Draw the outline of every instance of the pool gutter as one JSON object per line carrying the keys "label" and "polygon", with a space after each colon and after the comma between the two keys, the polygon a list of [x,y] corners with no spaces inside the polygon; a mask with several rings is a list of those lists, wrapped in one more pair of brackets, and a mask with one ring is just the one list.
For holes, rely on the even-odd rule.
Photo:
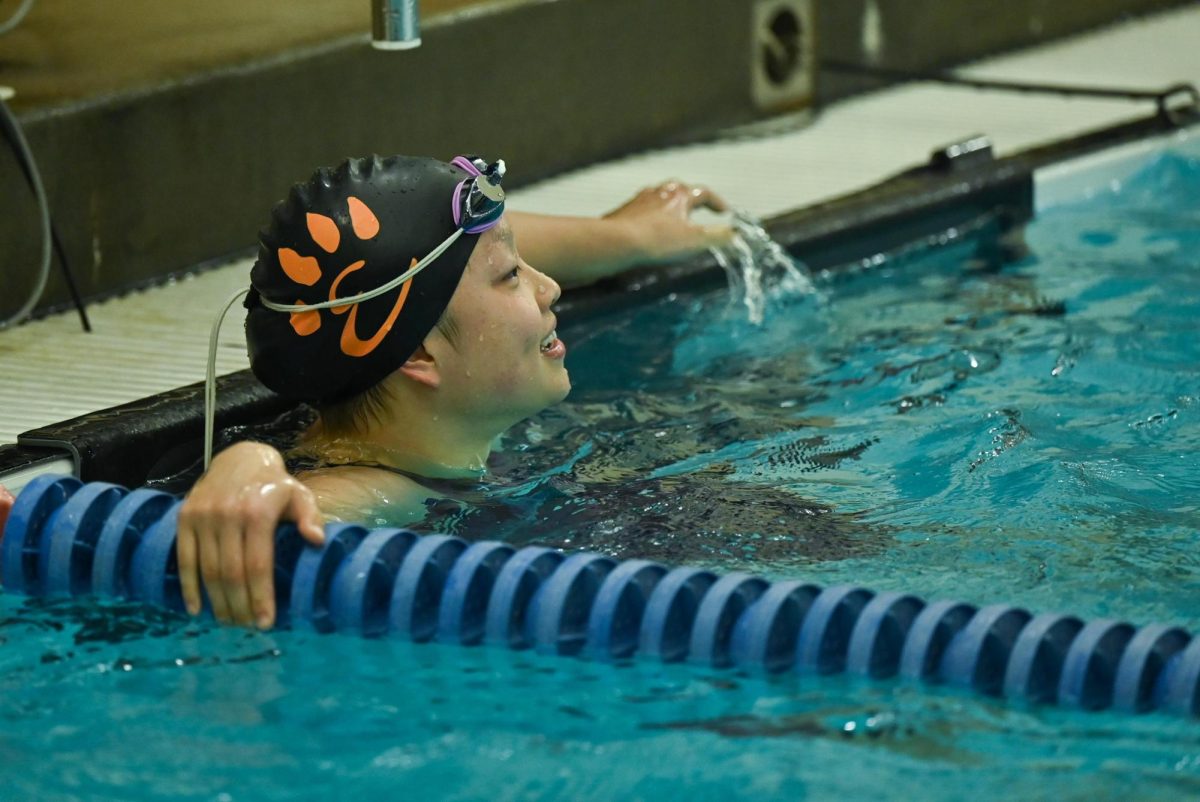
{"label": "pool gutter", "polygon": [[[1031,148],[998,160],[982,153],[962,162],[946,157],[957,145],[936,148],[927,164],[904,171],[868,188],[775,216],[763,223],[771,236],[813,271],[844,270],[903,245],[958,228],[969,228],[985,214],[994,217],[1000,235],[1015,232],[1036,215],[1035,175],[1048,168],[1115,149],[1153,141],[1200,124],[1200,110],[1192,109],[1170,118],[1159,115],[1138,118]],[[560,305],[566,316],[579,318],[606,313],[628,305],[630,293],[647,299],[725,282],[724,274],[713,257],[705,255],[676,265],[633,272],[569,294]]]}

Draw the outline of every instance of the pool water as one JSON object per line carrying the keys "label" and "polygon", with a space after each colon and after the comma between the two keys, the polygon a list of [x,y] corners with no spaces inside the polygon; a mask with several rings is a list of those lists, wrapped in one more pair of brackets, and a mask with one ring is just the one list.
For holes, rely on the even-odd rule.
{"label": "pool water", "polygon": [[[981,257],[975,236],[816,279],[820,294],[770,292],[760,326],[726,293],[675,296],[608,318],[563,328],[575,390],[568,402],[509,432],[488,483],[431,509],[430,528],[761,573],[967,600],[1200,628],[1200,556],[1200,316],[1200,156],[1178,147],[1105,193],[1050,211],[1027,229],[1028,257],[1002,266]],[[888,798],[1179,799],[1200,795],[1200,725],[1177,718],[1023,708],[942,689],[834,678],[746,676],[686,666],[603,666],[525,654],[286,632],[258,634],[197,624],[123,604],[0,598],[0,799],[190,799],[429,798],[455,800],[819,799],[884,791]]]}

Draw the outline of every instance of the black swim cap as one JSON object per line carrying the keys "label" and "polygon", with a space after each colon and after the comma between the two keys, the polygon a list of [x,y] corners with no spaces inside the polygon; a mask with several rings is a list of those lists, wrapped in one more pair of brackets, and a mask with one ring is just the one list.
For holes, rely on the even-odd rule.
{"label": "black swim cap", "polygon": [[252,371],[266,387],[289,398],[313,402],[339,401],[369,389],[402,365],[413,354],[441,316],[456,289],[479,235],[464,232],[432,263],[396,289],[361,303],[303,312],[282,312],[264,308],[263,299],[279,304],[311,304],[337,300],[380,287],[423,259],[459,227],[454,218],[455,188],[471,175],[458,167],[428,158],[377,157],[349,160],[332,170],[320,169],[307,182],[295,185],[286,199],[274,208],[270,225],[260,233],[260,252],[251,274],[252,289],[247,299],[246,335]]}

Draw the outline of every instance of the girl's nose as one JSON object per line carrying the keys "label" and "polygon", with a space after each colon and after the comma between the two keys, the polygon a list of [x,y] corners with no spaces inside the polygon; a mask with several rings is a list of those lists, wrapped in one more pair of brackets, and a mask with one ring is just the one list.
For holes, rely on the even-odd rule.
{"label": "girl's nose", "polygon": [[535,278],[538,301],[539,305],[547,309],[559,300],[561,294],[561,289],[560,285],[548,276],[535,269],[532,270],[537,274]]}

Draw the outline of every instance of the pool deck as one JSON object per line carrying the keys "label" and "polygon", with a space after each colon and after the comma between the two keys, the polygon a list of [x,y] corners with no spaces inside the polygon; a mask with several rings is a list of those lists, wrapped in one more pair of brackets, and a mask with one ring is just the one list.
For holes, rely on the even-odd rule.
{"label": "pool deck", "polygon": [[[1000,155],[1149,113],[1149,104],[1014,94],[914,83],[843,101],[812,119],[779,120],[719,141],[686,145],[599,164],[513,192],[514,209],[593,216],[619,204],[640,187],[670,177],[708,184],[737,206],[763,217],[846,193],[925,160],[932,148],[981,133],[990,136]],[[210,321],[225,299],[245,283],[250,261],[242,260],[155,289],[138,292],[89,307],[94,332],[84,335],[73,312],[36,320],[0,336],[0,444],[11,443],[24,431],[163,391],[202,379]],[[1147,89],[1184,81],[1200,83],[1200,8],[1193,6],[970,66],[961,75]],[[231,314],[219,344],[217,368],[221,374],[247,367],[239,318]]]}

